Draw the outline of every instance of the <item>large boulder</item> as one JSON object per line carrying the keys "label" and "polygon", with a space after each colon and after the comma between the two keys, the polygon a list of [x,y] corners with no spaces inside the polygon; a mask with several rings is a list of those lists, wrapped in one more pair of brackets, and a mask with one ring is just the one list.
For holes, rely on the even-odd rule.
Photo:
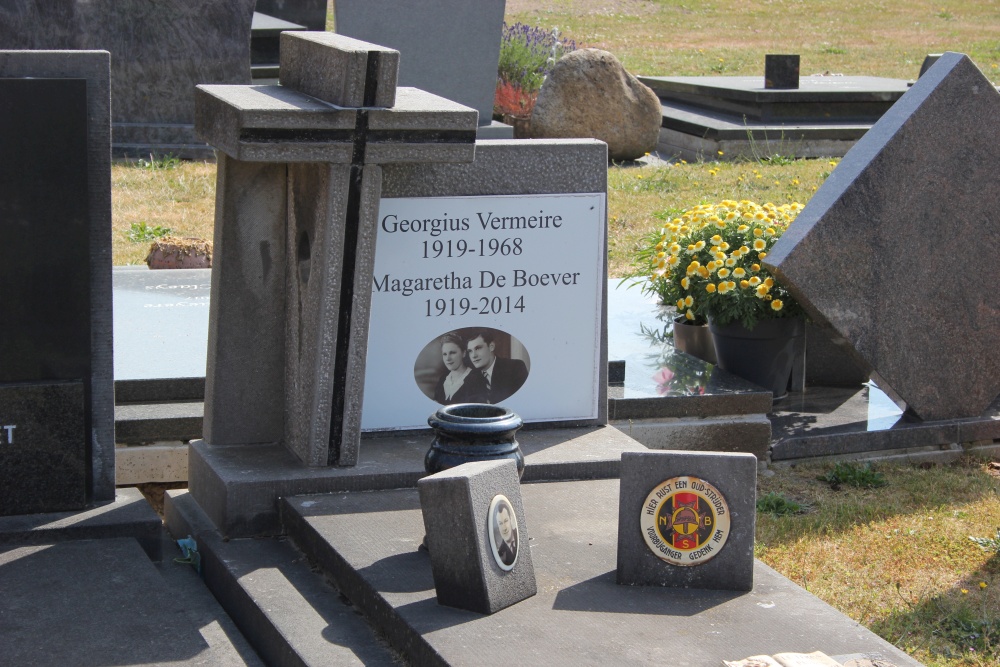
{"label": "large boulder", "polygon": [[661,122],[661,104],[655,93],[626,71],[614,55],[598,49],[579,49],[564,56],[557,62],[541,88],[531,118],[531,138],[596,138],[608,143],[610,158],[616,160],[635,159],[656,148]]}

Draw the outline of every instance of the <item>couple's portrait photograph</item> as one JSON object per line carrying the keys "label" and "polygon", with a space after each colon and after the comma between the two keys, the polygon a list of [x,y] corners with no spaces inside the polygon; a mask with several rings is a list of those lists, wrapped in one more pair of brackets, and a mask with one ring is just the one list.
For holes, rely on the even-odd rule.
{"label": "couple's portrait photograph", "polygon": [[440,404],[475,403],[497,404],[511,397],[523,386],[530,372],[530,358],[523,344],[508,333],[493,328],[463,328],[446,332],[429,342],[420,352],[414,365],[414,377],[418,386],[425,395]]}

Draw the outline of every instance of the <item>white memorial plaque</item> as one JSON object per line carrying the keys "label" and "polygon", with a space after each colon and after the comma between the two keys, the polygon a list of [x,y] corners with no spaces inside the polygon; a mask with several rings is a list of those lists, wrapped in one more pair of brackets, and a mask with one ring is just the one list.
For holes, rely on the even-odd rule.
{"label": "white memorial plaque", "polygon": [[362,428],[368,430],[427,428],[427,417],[444,404],[459,402],[490,402],[504,405],[529,422],[597,419],[598,409],[602,306],[606,259],[605,193],[425,198],[387,198],[381,200],[374,274]]}

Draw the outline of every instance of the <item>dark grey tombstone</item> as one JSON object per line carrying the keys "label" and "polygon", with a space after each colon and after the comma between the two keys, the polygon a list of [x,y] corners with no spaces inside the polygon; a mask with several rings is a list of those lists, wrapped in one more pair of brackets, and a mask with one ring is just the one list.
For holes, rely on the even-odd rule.
{"label": "dark grey tombstone", "polygon": [[211,301],[204,434],[208,445],[282,443],[308,466],[357,464],[376,227],[383,163],[468,162],[474,158],[476,114],[473,110],[414,88],[395,88],[399,52],[334,34],[321,32],[286,32],[281,36],[281,86],[200,86],[197,95],[197,128],[203,138],[219,149],[215,249]]}
{"label": "dark grey tombstone", "polygon": [[799,88],[800,66],[800,55],[788,55],[766,54],[765,59],[765,89],[795,89]]}
{"label": "dark grey tombstone", "polygon": [[0,339],[0,515],[81,509],[89,503],[115,498],[112,346],[110,159],[110,65],[107,51],[28,52],[0,51],[0,224],[0,300],[4,309],[4,332]]}
{"label": "dark grey tombstone", "polygon": [[818,322],[827,324],[851,344],[856,354],[922,419],[932,420],[979,416],[1000,393],[1000,347],[996,346],[1000,322],[1000,292],[990,287],[991,277],[1000,273],[1000,211],[995,178],[1000,164],[1000,93],[969,59],[962,54],[945,53],[844,158],[764,261]]}
{"label": "dark grey tombstone", "polygon": [[112,52],[112,144],[116,156],[148,157],[150,152],[198,157],[211,157],[211,151],[194,139],[194,87],[200,83],[250,83],[250,31],[254,0],[157,0],[153,2],[122,2],[82,0],[23,0],[0,6],[0,49],[102,49]]}
{"label": "dark grey tombstone", "polygon": [[339,0],[334,6],[336,31],[344,35],[396,49],[401,53],[399,84],[416,87],[476,109],[479,113],[479,126],[487,126],[491,124],[505,2],[501,0]]}
{"label": "dark grey tombstone", "polygon": [[[536,594],[537,590],[516,466],[512,460],[468,463],[425,477],[418,482],[420,501],[438,603],[491,615]],[[492,524],[491,505],[494,499],[502,495],[507,499],[515,517],[513,562],[501,566],[504,557],[498,554],[499,542],[495,536],[491,539]]]}
{"label": "dark grey tombstone", "polygon": [[[677,451],[622,453],[617,558],[617,580],[618,584],[749,591],[753,589],[754,545],[757,459],[753,454]],[[664,540],[668,530],[652,528],[656,533],[649,538],[667,557],[662,557],[653,551],[644,534],[643,520],[648,514],[651,521],[671,520],[669,503],[674,503],[676,510],[671,514],[675,525],[694,525],[680,514],[687,499],[678,485],[666,490],[664,483],[679,478],[685,481],[684,491],[695,491],[699,498],[689,514],[696,524],[705,528],[705,536],[695,538],[692,545],[679,547]],[[716,530],[724,518],[728,523],[728,532],[723,536]],[[691,480],[699,480],[707,489],[700,489]],[[667,509],[667,516],[661,518],[662,509]],[[660,488],[665,489],[662,494],[654,493]]]}

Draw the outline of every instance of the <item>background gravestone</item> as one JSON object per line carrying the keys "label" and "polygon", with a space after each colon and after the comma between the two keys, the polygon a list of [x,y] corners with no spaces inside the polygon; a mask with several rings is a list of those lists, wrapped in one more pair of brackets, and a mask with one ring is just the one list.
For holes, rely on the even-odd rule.
{"label": "background gravestone", "polygon": [[996,176],[1000,163],[1000,93],[966,55],[945,53],[848,153],[764,261],[817,321],[831,325],[920,418],[931,420],[978,416],[1000,395],[1000,348],[996,345],[1000,323],[1000,292],[990,287],[992,277],[1000,273],[1000,214]]}
{"label": "background gravestone", "polygon": [[112,363],[109,54],[105,52],[0,52],[0,181],[0,298],[4,311],[4,332],[0,340],[0,515],[79,509],[92,501],[113,500],[115,483]]}
{"label": "background gravestone", "polygon": [[491,125],[505,0],[338,0],[334,6],[336,31],[341,34],[396,49],[400,52],[399,85],[416,87],[473,108],[479,112],[479,127]]}
{"label": "background gravestone", "polygon": [[309,30],[322,31],[326,29],[327,9],[327,0],[257,0],[255,11],[304,26]]}
{"label": "background gravestone", "polygon": [[250,27],[255,0],[157,0],[153,2],[123,2],[112,0],[22,0],[14,3],[0,3],[0,49],[21,50],[58,49],[103,49],[112,52],[113,146],[116,155],[148,158],[150,152],[209,158],[212,152],[194,139],[194,87],[200,83],[250,83]]}

